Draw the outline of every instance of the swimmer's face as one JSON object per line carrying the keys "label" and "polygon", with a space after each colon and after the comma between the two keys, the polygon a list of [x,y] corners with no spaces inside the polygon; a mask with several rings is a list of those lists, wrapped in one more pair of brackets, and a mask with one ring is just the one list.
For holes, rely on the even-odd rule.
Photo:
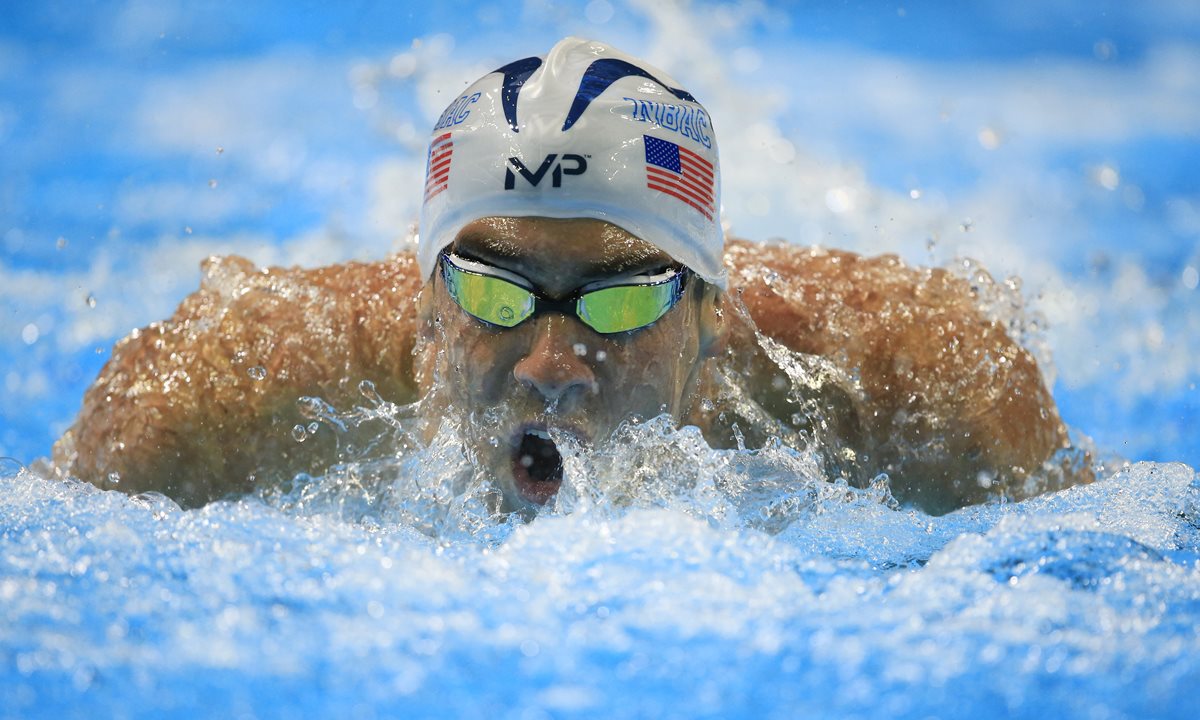
{"label": "swimmer's face", "polygon": [[[576,316],[550,310],[509,329],[487,324],[466,313],[449,294],[440,270],[435,271],[423,301],[426,339],[423,356],[425,389],[432,389],[431,408],[461,412],[467,449],[503,490],[505,510],[528,509],[547,502],[558,490],[561,471],[554,443],[546,439],[560,431],[592,444],[606,439],[625,419],[647,419],[667,412],[679,421],[690,411],[702,361],[711,354],[719,338],[718,289],[691,275],[677,304],[653,324],[631,331],[600,335]],[[579,288],[611,279],[657,273],[680,265],[662,251],[612,224],[590,219],[486,218],[464,227],[449,249],[453,254],[521,276],[544,296],[555,300],[571,296]]]}

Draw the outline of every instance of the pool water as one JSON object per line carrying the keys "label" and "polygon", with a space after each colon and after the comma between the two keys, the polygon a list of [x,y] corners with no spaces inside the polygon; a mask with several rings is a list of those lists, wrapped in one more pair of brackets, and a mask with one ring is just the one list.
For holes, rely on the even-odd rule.
{"label": "pool water", "polygon": [[897,506],[883,482],[861,490],[820,478],[815,458],[776,443],[757,450],[709,450],[697,433],[656,420],[628,430],[621,458],[667,458],[654,470],[566,449],[566,481],[556,503],[531,522],[491,516],[465,461],[449,442],[375,461],[345,464],[286,488],[186,511],[160,495],[130,496],[13,467],[0,482],[0,717],[806,717],[1193,717],[1200,661],[1200,477],[1181,463],[1117,465],[1099,482],[1016,503],[991,503],[937,517]]}

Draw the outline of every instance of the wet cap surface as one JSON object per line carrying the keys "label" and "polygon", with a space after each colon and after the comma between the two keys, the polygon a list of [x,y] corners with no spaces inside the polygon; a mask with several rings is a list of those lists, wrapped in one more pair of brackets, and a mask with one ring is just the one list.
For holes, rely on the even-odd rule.
{"label": "wet cap surface", "polygon": [[487,216],[589,218],[610,222],[651,243],[710,282],[724,287],[727,281],[722,260],[724,238],[720,220],[720,165],[712,122],[706,110],[669,75],[602,43],[567,37],[544,56],[513,61],[484,76],[452,101],[436,122],[430,139],[418,255],[423,274],[431,274],[438,253],[467,223]]}

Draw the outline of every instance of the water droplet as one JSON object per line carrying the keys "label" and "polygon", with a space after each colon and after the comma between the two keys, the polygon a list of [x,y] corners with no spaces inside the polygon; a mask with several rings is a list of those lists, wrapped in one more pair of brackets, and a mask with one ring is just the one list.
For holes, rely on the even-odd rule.
{"label": "water droplet", "polygon": [[267,372],[265,368],[261,366],[253,366],[248,371],[248,375],[254,380],[259,381],[264,380],[267,376]]}
{"label": "water droplet", "polygon": [[607,359],[607,355],[606,351],[598,350],[595,354],[595,360],[598,362],[603,362]]}
{"label": "water droplet", "polygon": [[508,306],[503,306],[498,309],[498,314],[500,318],[507,321],[513,319],[515,314],[512,308]]}
{"label": "water droplet", "polygon": [[304,418],[312,419],[320,417],[324,404],[320,398],[309,396],[302,396],[297,402],[300,413]]}
{"label": "water droplet", "polygon": [[1113,191],[1119,187],[1120,183],[1120,174],[1118,169],[1111,165],[1105,164],[1097,168],[1094,173],[1094,178],[1097,183],[1106,190]]}
{"label": "water droplet", "polygon": [[64,249],[68,244],[68,242],[66,238],[62,236],[59,236],[56,241],[56,249],[60,251]]}
{"label": "water droplet", "polygon": [[1188,266],[1183,269],[1181,280],[1184,287],[1190,290],[1195,290],[1200,282],[1200,271],[1198,271],[1196,267]]}
{"label": "water droplet", "polygon": [[912,188],[909,193],[910,198],[914,200],[919,200],[922,195],[922,191],[917,188]]}
{"label": "water droplet", "polygon": [[1002,140],[1000,133],[995,129],[988,127],[979,129],[977,137],[978,141],[982,147],[988,150],[994,150],[998,148]]}
{"label": "water droplet", "polygon": [[23,327],[21,334],[21,338],[26,345],[32,345],[36,343],[40,336],[40,331],[37,325],[33,323],[29,323]]}
{"label": "water droplet", "polygon": [[292,429],[291,433],[293,438],[298,442],[304,442],[307,438],[307,431],[304,425],[300,424],[296,424]]}
{"label": "water droplet", "polygon": [[375,404],[379,404],[383,402],[382,398],[379,394],[374,383],[369,380],[364,380],[359,383],[358,388],[361,395]]}
{"label": "water droplet", "polygon": [[208,182],[208,186],[214,189],[219,186],[218,185],[218,181],[215,179],[210,179]]}
{"label": "water droplet", "polygon": [[185,226],[184,230],[185,234],[191,235],[194,232],[190,226]]}
{"label": "water droplet", "polygon": [[586,356],[588,351],[587,346],[583,343],[577,343],[573,345],[573,350],[575,355],[581,357]]}
{"label": "water droplet", "polygon": [[85,302],[89,308],[96,308],[96,299],[93,295],[89,293],[86,298]]}
{"label": "water droplet", "polygon": [[606,0],[593,0],[586,5],[584,12],[585,16],[589,22],[599,25],[607,23],[613,17],[614,9],[612,5]]}
{"label": "water droplet", "polygon": [[0,477],[7,478],[15,478],[21,471],[25,469],[24,465],[15,459],[10,457],[0,457]]}
{"label": "water droplet", "polygon": [[833,212],[837,214],[842,214],[853,210],[855,206],[855,199],[851,188],[845,187],[834,187],[826,191],[825,198],[826,206]]}
{"label": "water droplet", "polygon": [[219,155],[223,154],[224,150],[225,149],[221,146],[217,146],[216,149],[216,154]]}

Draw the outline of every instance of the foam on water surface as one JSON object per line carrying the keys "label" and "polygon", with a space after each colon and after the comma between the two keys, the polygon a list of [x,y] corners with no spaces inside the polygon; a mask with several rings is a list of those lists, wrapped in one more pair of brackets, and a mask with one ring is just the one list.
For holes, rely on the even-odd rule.
{"label": "foam on water surface", "polygon": [[439,526],[397,503],[398,493],[366,493],[345,468],[312,480],[308,492],[247,498],[184,511],[162,496],[132,497],[22,471],[0,478],[0,658],[0,715],[11,717],[303,716],[414,717],[795,717],[799,716],[980,717],[1191,717],[1190,696],[1200,676],[1200,478],[1183,464],[1136,464],[1094,484],[1016,503],[993,503],[937,517],[897,507],[884,486],[856,489],[808,475],[811,459],[781,446],[756,450],[701,450],[692,434],[650,424],[628,436],[625,458],[689,450],[693,464],[667,472],[676,491],[656,491],[653,473],[622,497],[623,465],[606,456],[566,450],[567,478],[559,503],[531,522],[489,517],[457,459],[436,446],[373,469],[400,488],[416,478],[453,494]]}

